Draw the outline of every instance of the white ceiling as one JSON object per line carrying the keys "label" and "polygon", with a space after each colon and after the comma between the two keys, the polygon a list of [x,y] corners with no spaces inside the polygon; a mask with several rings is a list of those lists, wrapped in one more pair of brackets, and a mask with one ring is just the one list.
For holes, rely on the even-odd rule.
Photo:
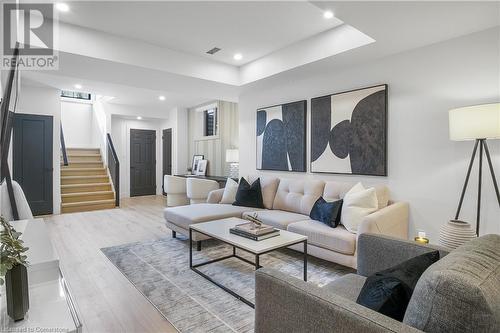
{"label": "white ceiling", "polygon": [[[371,1],[327,2],[206,2],[127,2],[126,1],[69,2],[72,11],[62,14],[60,20],[122,36],[120,48],[106,39],[93,48],[109,49],[97,54],[86,42],[94,43],[95,38],[83,38],[82,46],[91,52],[83,53],[68,51],[60,53],[60,69],[52,73],[26,73],[30,79],[60,88],[80,81],[94,93],[115,96],[118,103],[156,107],[159,94],[167,96],[166,107],[189,107],[211,99],[237,100],[239,95],[248,86],[222,81],[220,70],[213,70],[210,78],[191,74],[207,69],[207,58],[233,65],[211,62],[242,72],[255,68],[254,64],[277,59],[271,67],[297,58],[297,48],[310,45],[305,51],[324,58],[305,64],[295,63],[296,70],[308,75],[334,68],[343,68],[393,54],[435,43],[500,25],[500,2],[375,2]],[[175,62],[174,56],[159,52],[153,55],[161,62],[179,67],[178,71],[152,66],[150,62],[138,62],[130,58],[116,58],[116,54],[137,52],[142,61],[144,57],[130,38],[164,47],[183,51],[179,55],[201,58],[205,63],[190,62],[188,73]],[[325,48],[318,37],[330,31],[340,30],[348,24],[373,38],[376,42],[336,55],[321,53]],[[332,30],[340,21],[323,19],[322,14],[325,9],[333,10],[336,16],[346,24]],[[214,56],[204,55],[205,50],[217,45],[224,50]],[[246,58],[239,64],[232,59],[233,52],[241,52]],[[261,78],[275,74],[266,69]],[[291,73],[294,66],[282,71]],[[151,47],[151,54],[157,49]]]}
{"label": "white ceiling", "polygon": [[[322,10],[310,3],[302,1],[288,2],[253,2],[233,1],[211,2],[175,2],[171,1],[159,2],[136,1],[132,2],[101,1],[97,2],[81,1],[69,3],[71,10],[65,13],[58,13],[60,21],[128,38],[132,38],[175,50],[209,58],[229,64],[239,66],[264,56],[282,48],[342,24],[338,18],[324,19]],[[213,56],[205,53],[214,46],[223,49]],[[243,59],[239,61],[233,59],[234,53],[242,53]]]}
{"label": "white ceiling", "polygon": [[[139,107],[137,110],[137,115],[147,116],[147,110],[141,110],[142,107],[159,110],[168,111],[176,107],[188,107],[204,103],[213,100],[209,98],[200,97],[195,94],[190,95],[188,94],[158,90],[146,89],[112,83],[88,80],[49,74],[49,72],[43,72],[25,71],[22,75],[22,82],[31,85],[44,86],[64,90],[88,92],[94,95],[114,97],[108,102],[114,104],[124,104]],[[75,84],[83,85],[81,89],[75,89]],[[164,101],[159,100],[160,95],[165,97]]]}

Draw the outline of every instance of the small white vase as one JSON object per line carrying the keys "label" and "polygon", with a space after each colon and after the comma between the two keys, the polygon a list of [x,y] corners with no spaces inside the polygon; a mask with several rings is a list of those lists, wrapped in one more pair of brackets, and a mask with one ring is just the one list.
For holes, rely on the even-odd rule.
{"label": "small white vase", "polygon": [[454,249],[472,239],[477,237],[476,233],[469,223],[463,221],[457,220],[450,220],[440,228],[439,243],[443,246],[450,249]]}

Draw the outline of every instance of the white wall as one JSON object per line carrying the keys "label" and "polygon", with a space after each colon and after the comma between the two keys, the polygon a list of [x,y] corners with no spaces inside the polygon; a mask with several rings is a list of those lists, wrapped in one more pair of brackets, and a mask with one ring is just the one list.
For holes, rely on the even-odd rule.
{"label": "white wall", "polygon": [[92,143],[92,127],[93,115],[92,104],[88,102],[83,102],[73,101],[66,99],[62,99],[61,104],[61,118],[65,140],[66,148],[87,148],[94,147]]}
{"label": "white wall", "polygon": [[105,165],[107,165],[107,133],[111,133],[111,115],[107,112],[105,107],[106,103],[102,103],[101,101],[95,101],[93,104],[93,111],[90,136],[91,140],[92,147],[99,148],[101,152],[101,155]]}
{"label": "white wall", "polygon": [[[255,144],[256,108],[304,99],[308,100],[308,117],[311,98],[337,92],[384,83],[388,83],[388,177],[366,177],[343,175],[319,175],[307,173],[265,172],[260,173],[300,178],[337,179],[347,181],[361,181],[366,184],[383,183],[389,185],[393,199],[408,201],[410,205],[410,237],[414,236],[417,230],[425,230],[433,243],[437,243],[440,226],[454,216],[472,147],[473,142],[451,142],[448,137],[448,110],[455,107],[500,101],[500,85],[499,81],[500,65],[500,42],[498,28],[485,31],[341,70],[329,70],[326,62],[304,67],[266,79],[246,87],[239,100],[240,118],[239,124],[240,160],[240,175],[256,173]],[[481,233],[500,233],[500,213],[489,172],[484,167]],[[477,190],[477,168],[473,171],[463,209],[462,219],[474,222]],[[500,140],[490,140],[489,144],[497,174],[500,174]],[[310,137],[308,137],[308,161],[310,152]]]}
{"label": "white wall", "polygon": [[[53,211],[55,215],[60,213],[61,196],[60,187],[60,133],[61,111],[60,91],[55,89],[38,87],[26,85],[23,84],[20,91],[18,105],[16,111],[18,113],[45,115],[53,116]],[[12,154],[12,148],[10,151],[10,157]]]}
{"label": "white wall", "polygon": [[173,171],[172,169],[173,174],[185,174],[189,165],[188,162],[189,157],[188,154],[188,109],[178,107],[171,111],[172,117],[172,121],[168,124],[164,124],[164,129],[169,128],[173,128],[173,158],[174,166]]}
{"label": "white wall", "polygon": [[[188,133],[189,151],[187,158],[188,165],[191,166],[193,155],[198,154],[202,154],[206,160],[208,160],[207,174],[213,176],[227,176],[229,173],[229,163],[226,163],[225,154],[227,149],[238,147],[238,141],[239,137],[238,132],[238,104],[226,101],[213,101],[188,109]],[[215,105],[217,105],[218,111],[217,118],[218,126],[217,135],[210,137],[203,136],[204,124],[203,113],[199,111],[206,106]]]}

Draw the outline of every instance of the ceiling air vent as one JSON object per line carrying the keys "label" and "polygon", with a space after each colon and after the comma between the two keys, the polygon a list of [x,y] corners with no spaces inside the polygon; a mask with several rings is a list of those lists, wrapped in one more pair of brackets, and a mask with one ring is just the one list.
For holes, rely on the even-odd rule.
{"label": "ceiling air vent", "polygon": [[212,55],[220,51],[221,49],[217,47],[215,47],[210,50],[205,53]]}

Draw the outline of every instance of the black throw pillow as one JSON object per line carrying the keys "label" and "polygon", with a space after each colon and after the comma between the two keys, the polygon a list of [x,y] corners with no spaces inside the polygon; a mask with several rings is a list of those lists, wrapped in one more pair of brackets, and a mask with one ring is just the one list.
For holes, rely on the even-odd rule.
{"label": "black throw pillow", "polygon": [[438,250],[420,255],[391,268],[378,272],[367,278],[363,287],[357,299],[357,303],[399,321],[402,321],[414,289],[420,277],[426,269],[434,263],[439,260],[440,256]]}
{"label": "black throw pillow", "polygon": [[251,185],[242,177],[240,180],[238,188],[236,195],[235,202],[232,204],[236,206],[241,206],[257,208],[264,208],[260,182],[260,177]]}
{"label": "black throw pillow", "polygon": [[333,228],[337,227],[340,222],[342,203],[343,205],[343,199],[332,202],[327,202],[321,196],[315,203],[310,213],[310,218],[321,222]]}

